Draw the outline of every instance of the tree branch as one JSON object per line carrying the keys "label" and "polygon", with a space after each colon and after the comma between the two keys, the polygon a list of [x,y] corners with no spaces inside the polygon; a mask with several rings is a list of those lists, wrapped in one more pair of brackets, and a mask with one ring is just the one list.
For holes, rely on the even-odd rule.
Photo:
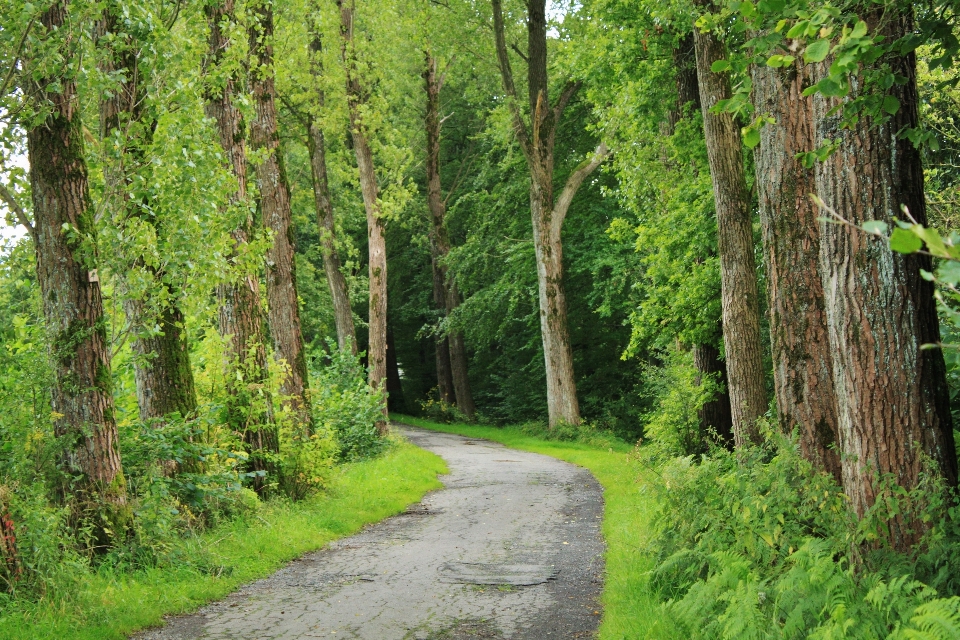
{"label": "tree branch", "polygon": [[510,48],[514,50],[525,62],[529,62],[527,55],[520,49],[516,43],[511,43]]}
{"label": "tree branch", "polygon": [[0,88],[0,96],[5,96],[9,84],[19,63],[19,59],[28,36],[36,19],[36,14],[31,18],[22,34],[16,50],[12,64]]}
{"label": "tree branch", "polygon": [[567,81],[554,107],[554,116],[555,122],[559,122],[562,114],[565,108],[569,102],[582,86],[582,81],[578,80],[576,81]]}
{"label": "tree branch", "polygon": [[507,100],[514,122],[514,128],[524,154],[532,158],[532,152],[526,128],[520,111],[517,94],[506,44],[502,8],[502,0],[492,0],[495,42],[498,62],[504,88],[507,95]]}
{"label": "tree branch", "polygon": [[37,238],[36,231],[25,212],[5,185],[0,184],[0,198],[11,210],[14,214],[18,222],[27,229],[36,244]]}
{"label": "tree branch", "polygon": [[584,161],[574,169],[568,178],[561,194],[554,205],[551,221],[551,232],[555,237],[559,237],[565,217],[572,201],[583,181],[588,176],[605,160],[609,153],[605,143],[601,143],[596,149],[592,157]]}

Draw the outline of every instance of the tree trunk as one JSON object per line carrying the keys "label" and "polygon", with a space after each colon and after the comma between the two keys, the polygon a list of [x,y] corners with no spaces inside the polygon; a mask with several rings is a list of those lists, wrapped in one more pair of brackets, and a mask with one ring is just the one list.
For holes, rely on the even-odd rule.
{"label": "tree trunk", "polygon": [[[957,483],[956,459],[943,356],[939,349],[922,350],[921,345],[939,342],[940,336],[932,285],[920,276],[921,269],[932,270],[929,256],[902,256],[858,229],[845,225],[821,224],[820,259],[837,402],[843,485],[855,511],[861,515],[877,500],[876,476],[890,473],[899,485],[909,490],[916,487],[928,459],[950,486]],[[893,218],[904,218],[899,207],[904,206],[918,223],[927,224],[919,150],[896,132],[918,125],[916,62],[914,53],[886,58],[893,72],[908,80],[888,90],[900,101],[900,110],[881,126],[863,117],[849,129],[839,129],[839,116],[830,112],[840,101],[818,97],[815,101],[816,143],[837,139],[840,147],[825,161],[817,164],[815,174],[817,190],[825,205],[855,225],[873,219],[892,223]],[[864,15],[871,31],[891,42],[912,31],[911,15],[874,11]],[[891,523],[890,542],[897,549],[909,549],[926,526],[901,514]],[[854,86],[847,100],[855,98],[860,87]]]}
{"label": "tree trunk", "polygon": [[[63,469],[70,484],[62,489],[72,494],[75,518],[85,527],[91,527],[94,548],[101,549],[125,529],[129,516],[113,406],[110,358],[94,245],[94,212],[89,192],[76,87],[65,67],[75,61],[67,60],[59,74],[36,79],[32,96],[37,105],[47,105],[50,111],[43,122],[27,131],[37,270],[46,325],[50,334],[54,373],[52,404],[55,433],[64,447]],[[49,37],[58,38],[56,32],[68,22],[66,2],[58,1],[40,15],[39,21]]]}
{"label": "tree trunk", "polygon": [[[435,337],[435,356],[439,397],[445,404],[453,406],[456,402],[454,391],[448,335],[443,335],[438,333]],[[431,260],[433,279],[433,295],[435,306],[445,314],[446,306],[446,297],[443,272],[434,255]],[[431,249],[435,248],[431,237]]]}
{"label": "tree trunk", "polygon": [[837,448],[837,410],[823,289],[818,266],[820,245],[819,212],[810,196],[815,190],[813,170],[804,167],[796,155],[816,149],[813,127],[813,97],[802,97],[802,91],[813,83],[809,67],[799,62],[783,70],[756,64],[753,71],[754,96],[757,112],[772,116],[777,122],[762,128],[760,143],[754,154],[766,267],[770,333],[774,375],[774,388],[780,424],[787,433],[799,427],[802,454],[817,467],[840,480],[840,457]]}
{"label": "tree trunk", "polygon": [[[334,215],[327,174],[324,134],[319,123],[311,116],[308,125],[308,149],[311,163],[316,210],[324,267],[333,303],[338,344],[341,350],[349,349],[352,354],[356,355],[357,351],[356,333],[348,286],[342,271],[342,266],[336,247],[336,235]],[[319,88],[323,72],[319,31],[315,31],[311,46],[313,56],[311,61],[314,77]],[[317,95],[317,105],[322,109],[325,105],[325,95],[323,90],[318,88]]]}
{"label": "tree trunk", "polygon": [[[423,75],[426,89],[425,127],[427,140],[426,151],[426,167],[429,209],[431,216],[431,231],[430,236],[434,274],[434,295],[441,294],[437,303],[447,317],[453,314],[460,302],[456,285],[444,262],[450,252],[450,242],[445,222],[446,202],[442,196],[440,173],[440,138],[439,95],[443,80],[437,77],[435,60],[430,52],[425,51],[426,65]],[[455,393],[457,407],[469,420],[473,420],[476,412],[468,377],[468,363],[462,331],[448,329],[445,336],[449,358],[450,372]],[[438,365],[440,364],[441,350],[438,344]],[[438,366],[438,379],[441,370]]]}
{"label": "tree trunk", "polygon": [[[276,452],[279,448],[267,386],[267,361],[261,317],[259,280],[255,274],[245,273],[242,277],[219,285],[217,291],[219,306],[219,331],[227,341],[226,379],[228,387],[227,420],[231,427],[242,435],[251,455],[249,465],[252,471],[271,472],[272,466],[262,452]],[[231,205],[243,212],[242,222],[231,233],[234,243],[233,259],[242,255],[254,234],[255,224],[248,205],[246,187],[245,129],[242,114],[235,103],[242,79],[235,74],[219,81],[208,78],[205,110],[207,117],[214,121],[227,164],[237,181],[237,190],[231,199]],[[235,20],[233,0],[207,4],[205,10],[210,29],[209,52],[205,62],[208,72],[221,61],[231,43],[228,29]],[[255,488],[262,493],[267,484],[262,475],[255,479]]]}
{"label": "tree trunk", "polygon": [[386,387],[388,395],[388,406],[390,411],[394,412],[402,413],[406,411],[406,406],[401,380],[398,360],[396,355],[395,342],[392,328],[388,324],[387,341],[387,370]]}
{"label": "tree trunk", "polygon": [[[102,98],[100,108],[100,132],[104,149],[109,149],[105,171],[105,198],[123,212],[117,218],[138,218],[153,226],[158,237],[162,234],[159,221],[150,211],[148,196],[138,201],[129,196],[132,173],[143,171],[147,165],[146,151],[150,146],[157,123],[155,117],[145,117],[146,97],[137,52],[142,44],[119,36],[124,31],[118,23],[120,8],[114,1],[105,6],[98,36],[98,44],[106,54],[101,66],[105,75],[121,71],[124,79],[109,97]],[[140,419],[146,422],[175,412],[187,418],[196,412],[197,402],[182,311],[179,307],[178,295],[165,280],[162,270],[147,266],[140,258],[136,267],[152,275],[152,291],[162,290],[164,294],[150,296],[160,301],[160,308],[153,308],[142,300],[127,296],[123,305],[131,329],[136,389]],[[159,326],[159,333],[151,330]],[[122,282],[125,274],[119,274]]]}
{"label": "tree trunk", "polygon": [[[365,100],[365,91],[358,76],[356,53],[353,47],[353,36],[354,0],[336,0],[341,13],[342,58],[346,68],[346,86],[352,136],[359,172],[361,188],[367,217],[369,277],[369,305],[368,380],[371,387],[376,390],[385,391],[387,338],[387,267],[384,225],[378,198],[378,186],[373,157],[361,113]],[[387,433],[388,406],[383,402],[383,419],[377,422],[377,428],[382,433]]]}
{"label": "tree trunk", "polygon": [[755,422],[767,409],[761,341],[759,301],[749,196],[746,186],[739,129],[729,113],[714,114],[710,110],[718,101],[730,98],[731,92],[727,73],[712,73],[711,64],[725,58],[725,49],[721,41],[711,33],[703,33],[695,26],[694,31],[697,71],[704,125],[704,132],[713,184],[718,228],[718,242],[721,270],[722,322],[735,442],[737,446],[761,441]]}
{"label": "tree trunk", "polygon": [[701,107],[699,88],[697,77],[696,59],[693,33],[690,32],[681,37],[673,51],[673,59],[676,72],[675,81],[677,92],[677,98],[676,109],[671,109],[668,113],[669,131],[671,135],[675,130],[676,126],[685,114],[685,110],[688,106],[692,110],[699,111]]}
{"label": "tree trunk", "polygon": [[272,232],[273,240],[267,252],[266,280],[269,330],[274,346],[275,355],[284,358],[289,369],[280,386],[284,404],[304,429],[310,430],[312,421],[307,390],[309,382],[300,321],[296,277],[295,242],[289,189],[279,144],[275,100],[275,73],[273,63],[273,44],[274,30],[272,0],[260,0],[253,9],[254,21],[249,30],[250,48],[256,64],[250,79],[256,116],[250,127],[251,147],[262,154],[255,167],[264,226]]}
{"label": "tree trunk", "polygon": [[725,446],[732,446],[734,442],[730,398],[727,389],[728,385],[726,365],[720,357],[719,349],[712,344],[701,343],[694,346],[693,351],[694,364],[698,373],[695,384],[700,385],[705,377],[714,376],[719,383],[723,385],[724,389],[715,395],[713,399],[705,402],[698,412],[701,428],[704,434],[715,433],[719,438],[721,443]]}
{"label": "tree trunk", "polygon": [[492,0],[496,51],[504,89],[512,116],[514,129],[531,175],[530,201],[534,243],[536,252],[541,329],[546,370],[549,423],[551,427],[562,423],[579,424],[580,418],[566,311],[563,277],[561,232],[564,219],[574,196],[585,178],[597,168],[607,155],[607,148],[601,143],[591,158],[578,165],[568,177],[560,196],[555,203],[553,189],[555,128],[567,104],[580,87],[579,83],[568,82],[555,103],[551,105],[548,92],[545,0],[529,0],[528,5],[528,95],[532,118],[529,130],[520,110],[506,43],[501,0]]}

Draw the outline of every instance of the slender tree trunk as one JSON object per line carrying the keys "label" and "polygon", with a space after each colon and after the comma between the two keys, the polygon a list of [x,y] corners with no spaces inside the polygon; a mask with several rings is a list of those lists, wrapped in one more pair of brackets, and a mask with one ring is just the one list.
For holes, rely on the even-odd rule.
{"label": "slender tree trunk", "polygon": [[[324,134],[319,123],[312,116],[308,123],[308,148],[311,164],[316,210],[324,267],[333,303],[338,343],[340,350],[349,349],[355,356],[357,352],[356,332],[347,283],[342,271],[342,266],[336,247],[336,235],[334,214],[329,188],[326,163]],[[323,75],[321,52],[321,43],[319,32],[315,31],[311,45],[312,59],[312,69],[318,88]],[[316,95],[318,107],[323,108],[325,104],[325,93],[319,87]]]}
{"label": "slender tree trunk", "polygon": [[[263,455],[263,451],[276,452],[279,448],[267,386],[267,362],[260,307],[260,285],[256,274],[246,273],[240,278],[219,285],[217,291],[219,306],[219,331],[227,341],[227,370],[225,378],[228,385],[227,419],[232,428],[241,434],[251,454],[249,465],[252,471],[271,472],[273,467]],[[234,258],[246,252],[245,247],[254,236],[255,226],[246,191],[245,124],[236,103],[242,80],[236,73],[222,79],[209,78],[205,109],[207,117],[214,121],[226,163],[237,181],[237,190],[231,199],[231,205],[243,213],[241,223],[231,233],[234,243]],[[209,51],[205,64],[209,73],[219,64],[231,45],[228,28],[235,22],[234,0],[223,0],[218,3],[207,4],[205,10],[210,30]],[[267,485],[262,476],[255,479],[255,487],[262,492]]]}
{"label": "slender tree trunk", "polygon": [[713,113],[709,110],[719,101],[730,98],[731,92],[727,73],[712,73],[711,64],[726,57],[723,43],[713,33],[704,33],[694,27],[694,40],[705,138],[713,183],[718,229],[718,242],[721,270],[722,322],[735,442],[739,446],[761,440],[755,422],[767,410],[767,403],[762,356],[759,301],[749,196],[746,186],[739,129],[729,113]]}
{"label": "slender tree trunk", "polygon": [[[938,343],[940,336],[932,285],[920,276],[921,269],[931,270],[930,257],[892,253],[885,244],[847,225],[821,224],[820,261],[836,392],[843,485],[853,507],[860,516],[877,500],[876,476],[890,473],[899,485],[909,490],[916,486],[928,460],[951,486],[957,483],[957,467],[943,356],[939,349],[921,349],[923,344]],[[815,173],[817,192],[826,206],[856,225],[868,220],[891,221],[904,216],[899,207],[904,206],[918,223],[927,224],[920,154],[908,140],[896,134],[905,128],[918,126],[918,104],[915,55],[887,58],[892,70],[907,81],[888,90],[900,101],[900,111],[882,126],[863,118],[849,129],[840,129],[839,116],[832,113],[837,99],[815,99],[816,143],[838,139],[840,147],[825,161],[817,164]],[[912,31],[912,15],[893,11],[883,14],[879,11],[864,12],[870,31],[892,42]],[[897,549],[908,549],[926,526],[901,514],[891,524],[890,541]],[[855,98],[860,88],[854,86],[848,99]]]}
{"label": "slender tree trunk", "polygon": [[[387,267],[384,225],[378,198],[378,185],[373,158],[361,112],[367,95],[358,75],[356,56],[353,41],[354,0],[336,0],[341,16],[342,57],[347,72],[346,85],[352,137],[359,171],[361,189],[366,211],[368,235],[369,287],[369,314],[368,377],[370,386],[376,390],[385,390],[387,338]],[[383,419],[376,424],[381,433],[387,432],[388,409],[385,401],[383,407]]]}
{"label": "slender tree trunk", "polygon": [[686,115],[684,109],[689,109],[699,111],[701,107],[699,88],[697,77],[696,57],[693,32],[684,35],[678,42],[673,51],[673,59],[676,72],[675,81],[677,92],[677,98],[676,109],[672,109],[668,112],[669,132],[672,134],[680,120]]}
{"label": "slender tree trunk", "polygon": [[256,116],[250,126],[250,139],[253,149],[263,154],[255,167],[264,226],[272,232],[273,240],[267,253],[266,279],[269,332],[273,342],[275,354],[285,360],[289,369],[280,386],[285,406],[308,431],[312,422],[307,390],[309,381],[300,320],[296,276],[295,241],[289,189],[279,142],[276,112],[275,73],[273,63],[273,45],[274,29],[272,0],[260,0],[253,9],[254,22],[249,29],[250,48],[257,66],[250,78]]}
{"label": "slender tree trunk", "polygon": [[[434,274],[434,295],[441,294],[441,299],[436,302],[448,317],[453,314],[460,302],[457,288],[452,275],[444,264],[450,250],[450,242],[445,222],[446,202],[442,196],[440,173],[440,138],[439,95],[443,80],[437,77],[436,61],[430,52],[426,51],[424,76],[426,91],[425,129],[427,138],[426,153],[426,167],[429,209],[431,216],[431,231],[430,236]],[[472,421],[476,412],[468,377],[468,362],[462,332],[456,329],[447,331],[446,338],[450,371],[458,409]],[[440,365],[441,349],[438,347],[438,365]]]}
{"label": "slender tree trunk", "polygon": [[[109,351],[94,244],[94,212],[89,192],[76,87],[71,76],[64,72],[35,79],[32,97],[37,104],[49,105],[46,120],[27,131],[27,138],[34,219],[33,235],[45,323],[50,334],[54,373],[52,400],[55,433],[64,446],[63,469],[70,478],[63,490],[71,494],[76,521],[92,529],[94,548],[103,548],[125,529],[129,516],[115,421]],[[68,22],[66,1],[55,2],[38,19],[47,35],[55,39]]]}
{"label": "slender tree trunk", "polygon": [[837,410],[823,289],[818,266],[820,246],[819,211],[810,196],[815,190],[813,168],[807,169],[796,157],[798,153],[813,151],[816,147],[813,125],[813,97],[802,97],[802,91],[813,83],[809,67],[799,63],[783,70],[756,64],[753,71],[754,95],[757,112],[772,116],[777,122],[761,129],[761,141],[754,154],[760,214],[763,231],[775,396],[781,426],[788,433],[799,426],[802,454],[819,468],[840,480],[840,458],[837,446]]}
{"label": "slender tree trunk", "polygon": [[571,172],[559,197],[554,201],[554,149],[556,126],[567,104],[580,87],[579,83],[567,83],[555,103],[551,105],[548,92],[545,0],[529,0],[528,5],[528,95],[532,118],[529,130],[521,113],[507,49],[501,0],[492,0],[495,42],[499,69],[513,119],[513,126],[531,174],[530,201],[534,243],[536,252],[541,329],[546,370],[549,423],[552,427],[561,423],[580,424],[580,414],[577,396],[563,282],[562,245],[561,236],[562,226],[569,207],[583,180],[597,168],[607,155],[607,148],[601,143],[590,159],[584,161]]}
{"label": "slender tree trunk", "polygon": [[[435,338],[435,356],[439,398],[448,405],[454,405],[456,401],[454,391],[448,335],[437,334]],[[444,283],[444,274],[434,254],[431,259],[433,280],[433,296],[436,307],[444,314],[446,309],[446,295]],[[431,249],[434,249],[434,244],[431,239]]]}
{"label": "slender tree trunk", "polygon": [[[100,104],[100,131],[104,149],[110,149],[105,172],[106,198],[123,211],[119,218],[137,218],[151,224],[159,237],[162,231],[158,220],[150,211],[148,195],[138,200],[129,196],[132,173],[143,171],[147,165],[146,152],[151,143],[157,123],[155,118],[145,114],[147,96],[144,90],[143,71],[139,69],[138,47],[144,45],[121,35],[125,31],[118,23],[121,7],[113,1],[105,7],[99,31],[98,45],[105,49],[102,69],[106,74],[122,72],[123,82]],[[161,301],[158,309],[140,299],[128,296],[124,301],[124,310],[131,327],[136,389],[140,419],[146,422],[175,412],[186,418],[196,412],[197,402],[183,315],[179,307],[178,295],[166,281],[162,270],[146,266],[141,258],[137,260],[137,268],[147,271],[153,279],[151,296]],[[156,290],[164,291],[162,295],[155,295]]]}

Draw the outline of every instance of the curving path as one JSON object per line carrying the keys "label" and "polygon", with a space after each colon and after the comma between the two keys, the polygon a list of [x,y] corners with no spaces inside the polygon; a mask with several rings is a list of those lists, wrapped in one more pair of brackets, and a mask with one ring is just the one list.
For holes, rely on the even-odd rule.
{"label": "curving path", "polygon": [[241,640],[320,638],[353,638],[369,640],[451,640],[471,638],[503,638],[532,640],[593,637],[599,621],[604,549],[601,537],[602,489],[587,470],[546,456],[509,449],[492,442],[395,425],[412,442],[443,457],[452,472],[443,478],[445,488],[430,494],[406,512],[295,561],[269,578],[251,583],[224,600],[201,609],[197,614],[169,619],[166,627],[134,636],[142,640],[204,639]]}

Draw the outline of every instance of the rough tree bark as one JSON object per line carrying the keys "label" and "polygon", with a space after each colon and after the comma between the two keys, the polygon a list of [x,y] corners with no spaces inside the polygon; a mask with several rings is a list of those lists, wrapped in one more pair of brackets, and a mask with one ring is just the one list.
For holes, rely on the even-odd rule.
{"label": "rough tree bark", "polygon": [[309,382],[299,314],[295,257],[295,241],[290,196],[277,130],[275,75],[273,60],[274,25],[272,0],[261,0],[252,8],[253,20],[249,29],[250,50],[255,64],[250,79],[255,115],[250,127],[250,142],[254,151],[260,152],[255,169],[259,191],[259,200],[264,226],[272,232],[273,240],[266,255],[266,279],[269,332],[273,342],[275,355],[284,359],[289,369],[280,386],[284,404],[303,428],[309,430],[312,420],[307,391]]}
{"label": "rough tree bark", "polygon": [[[924,350],[920,346],[941,340],[931,284],[920,277],[920,269],[932,270],[928,256],[895,254],[879,241],[848,225],[821,224],[820,266],[823,280],[838,411],[838,427],[844,490],[856,512],[861,515],[877,500],[876,474],[890,474],[905,489],[915,488],[924,469],[925,456],[951,486],[957,483],[956,459],[943,356],[939,349]],[[918,223],[927,224],[920,153],[907,139],[896,136],[904,128],[918,126],[918,104],[915,54],[887,57],[892,70],[907,81],[888,90],[900,101],[900,111],[880,126],[864,117],[848,129],[840,129],[840,116],[830,113],[839,100],[819,97],[815,100],[816,143],[837,140],[840,146],[826,161],[816,164],[816,191],[827,207],[854,224],[873,219],[887,221],[905,217],[899,208],[904,205]],[[884,15],[881,10],[863,11],[869,30],[892,42],[912,31],[912,15],[892,9]],[[924,526],[901,515],[891,523],[890,541],[896,548],[907,549],[915,542]],[[854,86],[848,99],[856,97],[861,88]]]}
{"label": "rough tree bark", "polygon": [[819,468],[840,480],[840,458],[837,446],[837,410],[823,289],[818,268],[820,245],[819,211],[810,196],[815,190],[813,169],[804,167],[796,154],[816,149],[813,127],[813,98],[800,95],[813,82],[810,67],[798,62],[784,70],[756,64],[753,71],[754,99],[757,113],[773,117],[777,123],[762,127],[760,144],[754,151],[755,166],[767,277],[768,306],[775,395],[781,427],[788,433],[799,426],[802,454]]}
{"label": "rough tree bark", "polygon": [[571,172],[559,197],[554,198],[554,145],[557,125],[567,104],[579,88],[580,83],[568,82],[555,103],[551,106],[548,93],[545,0],[529,0],[527,21],[528,33],[528,93],[531,116],[529,129],[521,112],[506,44],[501,0],[492,0],[496,51],[504,89],[512,116],[514,130],[531,174],[530,205],[537,266],[541,330],[546,370],[549,423],[552,428],[560,423],[579,424],[580,414],[575,381],[563,281],[562,226],[572,200],[584,179],[600,165],[607,155],[607,148],[602,143],[591,156]]}
{"label": "rough tree bark", "polygon": [[[279,445],[267,393],[267,361],[260,308],[260,286],[257,274],[247,272],[241,278],[218,285],[217,291],[219,306],[219,332],[226,340],[226,376],[228,388],[227,420],[231,427],[241,434],[251,454],[250,467],[253,471],[271,472],[273,467],[259,452],[278,450]],[[207,117],[214,121],[227,166],[237,181],[237,189],[231,198],[231,206],[241,212],[239,225],[231,232],[234,244],[232,259],[238,259],[245,251],[244,247],[254,235],[255,226],[246,191],[245,124],[235,101],[243,81],[236,73],[220,79],[209,78],[205,96]],[[210,31],[208,52],[205,64],[208,74],[221,62],[231,46],[229,33],[235,20],[234,0],[222,0],[205,5],[205,11]],[[267,484],[259,477],[254,485],[261,493]]]}
{"label": "rough tree bark", "polygon": [[[367,353],[369,385],[376,390],[385,390],[387,338],[387,266],[384,227],[378,196],[378,186],[373,157],[362,116],[362,109],[366,99],[366,92],[359,77],[353,39],[355,0],[337,0],[341,21],[341,56],[346,69],[346,88],[352,137],[358,166],[362,195],[366,211],[368,235],[369,289],[369,340]],[[383,402],[383,419],[377,422],[377,428],[382,434],[387,432],[388,406]]]}
{"label": "rough tree bark", "polygon": [[[718,228],[718,243],[721,271],[722,322],[734,435],[736,446],[760,441],[756,420],[767,410],[767,404],[762,357],[759,300],[749,198],[746,186],[739,129],[729,113],[713,113],[709,110],[720,100],[731,98],[728,74],[711,72],[711,64],[726,57],[724,45],[714,34],[702,32],[694,26],[694,41],[705,138],[712,177]],[[699,0],[700,6],[710,6],[709,0]]]}
{"label": "rough tree bark", "polygon": [[[437,62],[428,49],[425,53],[425,69],[423,75],[425,81],[426,95],[425,126],[427,142],[426,147],[426,168],[429,210],[431,217],[431,228],[430,237],[434,275],[434,296],[438,293],[443,297],[437,302],[447,317],[454,313],[460,302],[460,296],[455,282],[444,262],[450,251],[450,242],[445,222],[446,200],[442,197],[440,174],[440,144],[441,122],[439,114],[439,94],[443,84],[443,77],[437,77]],[[472,421],[476,411],[468,376],[468,361],[462,332],[455,329],[447,331],[445,337],[449,359],[449,366],[457,408]],[[438,341],[438,379],[440,374],[442,348]]]}
{"label": "rough tree bark", "polygon": [[[342,271],[342,266],[336,247],[336,234],[334,214],[329,188],[326,162],[324,134],[319,122],[311,116],[308,121],[308,136],[307,143],[312,172],[316,211],[325,271],[333,303],[338,344],[341,350],[349,349],[355,356],[357,352],[356,330],[349,295],[349,289]],[[319,33],[319,28],[315,26],[311,47],[311,68],[318,88],[316,98],[317,106],[322,109],[325,104],[325,95],[321,83],[323,75],[322,58],[322,43]]]}
{"label": "rough tree bark", "polygon": [[[147,164],[146,150],[151,143],[157,123],[155,114],[149,112],[144,86],[143,71],[139,69],[139,44],[132,36],[120,37],[124,30],[119,23],[122,8],[115,2],[108,2],[104,9],[98,31],[98,46],[103,50],[102,69],[107,74],[121,73],[122,80],[109,96],[100,100],[100,133],[104,148],[112,150],[104,171],[106,199],[123,212],[121,218],[136,217],[150,224],[161,234],[160,222],[150,211],[148,195],[138,200],[129,196],[132,174],[144,170]],[[139,258],[136,266],[147,271],[153,277],[151,299],[159,301],[159,308],[154,308],[142,299],[128,296],[124,301],[124,310],[131,327],[135,380],[140,420],[148,421],[175,413],[187,418],[196,412],[197,402],[182,311],[179,306],[178,294],[165,279],[163,269],[147,265]],[[158,325],[160,332],[151,330]]]}
{"label": "rough tree bark", "polygon": [[[92,235],[94,231],[94,210],[89,194],[76,85],[63,67],[59,73],[36,78],[30,90],[33,103],[49,110],[45,120],[28,129],[27,138],[34,220],[31,232],[35,242],[38,276],[46,325],[51,337],[54,380],[51,397],[55,432],[64,446],[63,468],[69,480],[62,490],[74,509],[73,518],[92,530],[94,548],[101,549],[125,529],[129,514],[119,449],[111,386],[110,355]],[[39,23],[49,37],[56,38],[58,29],[66,28],[68,13],[66,1],[56,1],[39,16]]]}
{"label": "rough tree bark", "polygon": [[[451,366],[451,360],[448,337],[447,335],[436,335],[435,340],[435,361],[437,373],[437,383],[439,398],[448,405],[454,405],[456,401]],[[436,255],[431,255],[431,262],[433,281],[433,297],[435,306],[444,313],[446,309],[446,290],[443,272],[437,262]]]}

